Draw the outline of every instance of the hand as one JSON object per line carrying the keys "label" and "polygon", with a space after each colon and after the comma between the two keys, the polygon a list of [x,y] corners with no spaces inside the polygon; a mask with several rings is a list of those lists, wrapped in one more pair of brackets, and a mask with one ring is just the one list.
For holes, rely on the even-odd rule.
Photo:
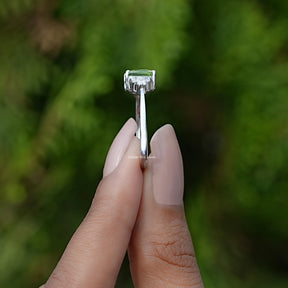
{"label": "hand", "polygon": [[41,288],[81,288],[114,287],[121,264],[127,250],[129,256],[131,272],[135,287],[204,287],[201,278],[195,256],[192,242],[185,218],[182,199],[183,195],[183,168],[181,154],[175,134],[171,125],[166,125],[160,128],[154,135],[151,141],[151,153],[147,167],[143,173],[139,165],[140,144],[134,135],[136,128],[136,122],[130,118],[117,135],[109,151],[104,168],[103,177],[98,187],[89,212],[71,239],[62,257],[46,284]]}

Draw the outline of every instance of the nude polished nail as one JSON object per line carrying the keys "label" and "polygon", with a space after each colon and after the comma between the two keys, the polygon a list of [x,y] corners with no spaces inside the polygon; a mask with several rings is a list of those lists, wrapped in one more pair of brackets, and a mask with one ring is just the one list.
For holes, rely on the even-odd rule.
{"label": "nude polished nail", "polygon": [[173,127],[170,125],[166,125],[157,130],[153,136],[150,144],[151,146],[151,156],[152,181],[154,198],[157,203],[165,205],[181,205],[183,202],[184,178],[183,173],[183,166],[181,152]]}
{"label": "nude polished nail", "polygon": [[103,171],[103,177],[105,177],[113,172],[116,168],[121,160],[129,145],[129,144],[134,136],[137,128],[137,125],[134,119],[130,118],[123,126],[115,138],[110,148],[107,156],[106,159]]}

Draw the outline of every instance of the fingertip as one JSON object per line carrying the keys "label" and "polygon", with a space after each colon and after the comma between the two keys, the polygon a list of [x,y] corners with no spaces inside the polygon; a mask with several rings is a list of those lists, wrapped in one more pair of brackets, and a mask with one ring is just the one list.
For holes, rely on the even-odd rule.
{"label": "fingertip", "polygon": [[135,183],[134,182],[133,180],[142,182],[143,176],[142,171],[140,165],[140,142],[138,138],[134,137],[133,137],[129,144],[127,150],[123,156],[119,165],[117,168],[117,173],[119,174],[123,181],[124,186],[127,182],[128,179],[131,183]]}
{"label": "fingertip", "polygon": [[151,160],[149,164],[152,174],[153,192],[156,203],[167,205],[182,205],[183,201],[184,178],[182,157],[176,134],[172,125],[166,124],[157,130],[154,134],[150,142],[151,148]]}
{"label": "fingertip", "polygon": [[103,171],[103,177],[105,177],[110,174],[116,169],[119,164],[129,145],[135,133],[137,128],[137,124],[133,118],[129,118],[120,130],[114,139],[112,144],[107,155]]}
{"label": "fingertip", "polygon": [[160,127],[160,128],[156,130],[151,139],[150,144],[152,146],[159,136],[159,134],[169,134],[176,137],[175,131],[172,125],[170,124],[166,124]]}

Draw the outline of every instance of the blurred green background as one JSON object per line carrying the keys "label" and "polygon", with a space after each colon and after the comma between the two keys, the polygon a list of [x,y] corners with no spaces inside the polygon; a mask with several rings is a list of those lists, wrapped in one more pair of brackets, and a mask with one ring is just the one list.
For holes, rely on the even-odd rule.
{"label": "blurred green background", "polygon": [[[113,138],[128,117],[134,116],[135,99],[123,90],[123,74],[126,69],[148,68],[157,70],[157,90],[147,96],[148,127],[150,137],[157,128],[168,122],[174,125],[183,154],[185,169],[185,200],[186,212],[204,282],[206,287],[288,287],[288,215],[287,211],[288,161],[288,1],[278,0],[147,0],[143,1],[129,0],[0,0],[0,287],[37,287],[45,281],[55,266],[71,236],[87,212],[97,185],[101,177],[105,157]],[[126,258],[116,287],[133,287]]]}

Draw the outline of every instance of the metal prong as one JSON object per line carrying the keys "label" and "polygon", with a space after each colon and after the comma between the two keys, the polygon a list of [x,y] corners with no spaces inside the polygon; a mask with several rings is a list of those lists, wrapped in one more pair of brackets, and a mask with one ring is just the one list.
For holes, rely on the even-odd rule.
{"label": "metal prong", "polygon": [[146,119],[146,114],[145,93],[146,93],[155,89],[155,76],[156,74],[154,70],[127,70],[124,75],[124,89],[135,95],[136,99],[136,118],[137,126],[136,137],[140,139],[141,151],[141,166],[144,170],[145,166],[145,161],[148,156],[148,141]]}

